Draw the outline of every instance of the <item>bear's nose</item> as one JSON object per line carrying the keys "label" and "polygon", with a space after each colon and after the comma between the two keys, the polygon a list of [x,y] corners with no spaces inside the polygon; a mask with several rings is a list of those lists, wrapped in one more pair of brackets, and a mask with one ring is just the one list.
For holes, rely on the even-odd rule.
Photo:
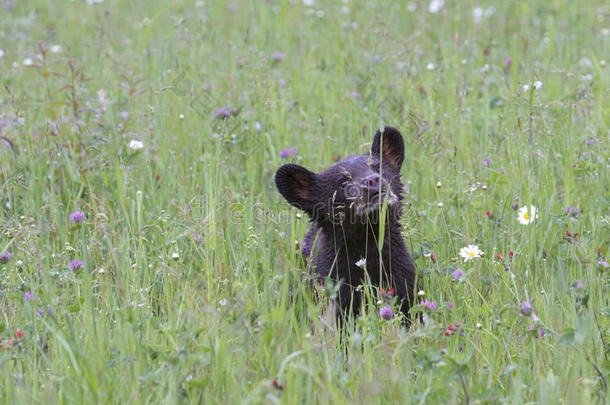
{"label": "bear's nose", "polygon": [[379,186],[381,179],[378,173],[374,173],[372,174],[367,176],[362,179],[362,183],[364,187],[370,191],[379,191]]}

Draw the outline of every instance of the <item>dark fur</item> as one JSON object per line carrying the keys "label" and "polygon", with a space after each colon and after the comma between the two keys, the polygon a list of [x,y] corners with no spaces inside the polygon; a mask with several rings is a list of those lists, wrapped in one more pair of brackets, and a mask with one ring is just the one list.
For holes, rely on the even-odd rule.
{"label": "dark fur", "polygon": [[[404,158],[404,141],[399,131],[391,127],[385,127],[383,134],[379,131],[375,134],[370,154],[351,156],[317,174],[297,165],[291,164],[284,165],[278,169],[275,179],[278,190],[290,204],[306,212],[313,223],[305,238],[305,245],[310,264],[321,283],[328,277],[341,282],[338,300],[343,314],[360,312],[361,295],[355,288],[366,282],[365,271],[355,264],[360,258],[366,258],[366,272],[373,285],[382,288],[393,288],[408,321],[408,312],[415,299],[416,272],[410,255],[401,236],[399,219],[402,211],[403,186],[400,180],[400,171]],[[380,224],[380,208],[385,197],[388,202],[383,245],[380,253],[378,249]]]}

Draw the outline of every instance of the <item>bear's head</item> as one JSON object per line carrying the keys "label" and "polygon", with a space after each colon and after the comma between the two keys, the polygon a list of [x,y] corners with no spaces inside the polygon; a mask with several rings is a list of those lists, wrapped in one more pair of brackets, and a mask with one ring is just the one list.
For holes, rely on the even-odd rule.
{"label": "bear's head", "polygon": [[377,131],[369,154],[351,156],[323,171],[316,174],[301,166],[293,164],[287,164],[280,167],[275,176],[275,182],[279,191],[290,204],[306,212],[313,220],[321,222],[341,223],[364,224],[376,218],[383,204],[387,203],[389,213],[397,217],[400,213],[403,187],[400,181],[400,171],[404,158],[404,140],[399,131],[391,127],[386,127],[382,130]]}

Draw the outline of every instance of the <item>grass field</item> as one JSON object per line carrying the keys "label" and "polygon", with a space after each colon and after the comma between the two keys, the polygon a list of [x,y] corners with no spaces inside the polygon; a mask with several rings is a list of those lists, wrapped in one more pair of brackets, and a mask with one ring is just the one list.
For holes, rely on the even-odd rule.
{"label": "grass field", "polygon": [[[609,239],[610,231],[610,6],[604,1],[347,1],[44,1],[0,1],[0,167],[0,402],[5,404],[272,403],[495,403],[582,404],[610,402]],[[407,157],[401,174],[408,189],[402,230],[424,284],[420,296],[427,320],[405,331],[398,315],[386,322],[378,315],[377,292],[369,288],[366,312],[347,326],[345,340],[325,322],[326,300],[314,298],[295,245],[308,229],[308,221],[282,199],[272,180],[277,167],[293,161],[318,172],[345,155],[367,152],[374,133],[382,124],[396,126],[405,136]],[[477,245],[485,254],[464,262],[458,252],[467,245]],[[281,157],[285,148],[295,148],[297,157]],[[530,219],[518,221],[527,206]]]}

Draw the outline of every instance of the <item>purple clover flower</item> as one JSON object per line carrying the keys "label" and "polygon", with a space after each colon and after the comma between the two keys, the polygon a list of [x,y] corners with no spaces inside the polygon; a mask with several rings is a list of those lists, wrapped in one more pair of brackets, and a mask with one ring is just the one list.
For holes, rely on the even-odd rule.
{"label": "purple clover flower", "polygon": [[228,107],[224,106],[217,110],[215,117],[218,119],[223,119],[223,120],[228,118],[231,117],[231,112]]}
{"label": "purple clover flower", "polygon": [[490,160],[489,158],[485,158],[483,161],[483,165],[485,166],[489,166],[490,164]]}
{"label": "purple clover flower", "polygon": [[566,213],[567,215],[576,216],[579,214],[579,208],[571,205],[567,208]]}
{"label": "purple clover flower", "polygon": [[531,304],[527,301],[524,301],[521,305],[521,313],[525,316],[530,316],[532,312],[533,308]]}
{"label": "purple clover flower", "polygon": [[77,271],[81,269],[83,266],[83,262],[79,260],[73,260],[70,262],[70,266],[73,271]]}
{"label": "purple clover flower", "polygon": [[6,264],[10,259],[11,255],[10,253],[5,251],[6,252],[1,253],[0,256],[0,264]]}
{"label": "purple clover flower", "polygon": [[574,285],[574,289],[578,290],[579,289],[583,288],[584,286],[583,282],[579,280],[580,281],[577,281]]}
{"label": "purple clover flower", "polygon": [[453,307],[453,304],[454,303],[450,302],[447,304],[447,307],[450,311]]}
{"label": "purple clover flower", "polygon": [[292,148],[285,148],[281,153],[281,157],[284,159],[291,157],[293,158],[297,156],[297,152],[296,149]]}
{"label": "purple clover flower", "polygon": [[508,56],[510,57],[505,58],[504,63],[504,67],[507,68],[512,65],[513,59],[512,61],[512,57]]}
{"label": "purple clover flower", "polygon": [[458,268],[453,272],[453,276],[452,274],[454,280],[457,281],[463,276],[463,272],[462,270]]}
{"label": "purple clover flower", "polygon": [[610,267],[610,264],[606,261],[602,259],[600,259],[597,263],[597,265],[606,269]]}
{"label": "purple clover flower", "polygon": [[281,52],[275,52],[274,54],[273,52],[272,58],[274,62],[280,62],[284,60],[284,54]]}
{"label": "purple clover flower", "polygon": [[35,293],[30,293],[32,292],[28,291],[24,293],[24,302],[26,302],[30,300],[30,299],[34,299],[38,297],[37,296]]}
{"label": "purple clover flower", "polygon": [[593,145],[595,144],[595,140],[594,139],[590,139],[585,142],[589,145]]}
{"label": "purple clover flower", "polygon": [[382,319],[386,320],[390,320],[394,315],[394,313],[391,307],[389,306],[384,306],[379,309],[379,315]]}
{"label": "purple clover flower", "polygon": [[432,310],[435,310],[436,308],[436,304],[432,301],[430,301],[427,299],[422,302],[421,302],[417,305],[421,307],[426,307]]}
{"label": "purple clover flower", "polygon": [[80,211],[74,211],[69,215],[69,219],[74,222],[78,223],[83,221],[84,217],[84,213]]}

